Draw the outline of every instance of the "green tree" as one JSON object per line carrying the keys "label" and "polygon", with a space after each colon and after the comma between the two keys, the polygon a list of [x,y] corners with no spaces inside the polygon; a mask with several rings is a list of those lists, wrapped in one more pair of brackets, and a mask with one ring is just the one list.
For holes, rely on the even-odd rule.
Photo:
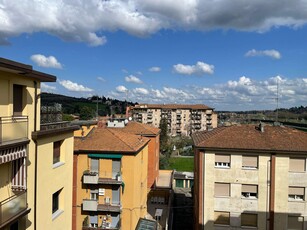
{"label": "green tree", "polygon": [[160,128],[161,131],[160,136],[160,147],[163,153],[164,152],[168,149],[168,131],[167,120],[164,118],[162,118],[160,124],[159,128]]}
{"label": "green tree", "polygon": [[85,106],[81,108],[80,113],[80,119],[83,120],[88,120],[92,119],[95,113],[93,109],[87,106]]}

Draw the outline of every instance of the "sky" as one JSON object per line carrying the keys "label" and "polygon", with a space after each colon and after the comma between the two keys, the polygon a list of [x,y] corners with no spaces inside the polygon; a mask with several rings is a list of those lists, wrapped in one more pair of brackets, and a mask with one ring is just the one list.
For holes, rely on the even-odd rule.
{"label": "sky", "polygon": [[42,91],[76,97],[89,97],[95,95],[141,103],[151,103],[204,104],[213,108],[217,111],[227,110],[231,111],[262,110],[300,106],[307,106],[307,0],[288,1],[284,0],[231,0],[90,0],[0,0],[0,57],[31,65],[36,70],[57,76],[56,83],[41,83]]}

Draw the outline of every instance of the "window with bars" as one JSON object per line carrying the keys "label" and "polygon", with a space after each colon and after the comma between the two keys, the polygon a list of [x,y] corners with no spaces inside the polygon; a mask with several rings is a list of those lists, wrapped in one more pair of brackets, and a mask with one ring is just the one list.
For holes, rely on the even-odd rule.
{"label": "window with bars", "polygon": [[258,168],[258,156],[242,156],[242,168],[247,169],[254,169]]}
{"label": "window with bars", "polygon": [[228,183],[215,183],[215,188],[214,192],[215,196],[220,197],[229,197],[230,195],[230,184]]}
{"label": "window with bars", "polygon": [[306,158],[290,158],[289,161],[289,171],[292,172],[305,172],[306,170],[305,171],[306,163]]}
{"label": "window with bars", "polygon": [[241,197],[244,198],[256,199],[258,195],[258,187],[257,185],[243,184],[242,183],[241,192]]}
{"label": "window with bars", "polygon": [[216,154],[215,157],[215,167],[220,168],[230,168],[230,155],[222,155]]}
{"label": "window with bars", "polygon": [[305,188],[303,187],[289,187],[288,198],[289,201],[303,201],[304,199],[305,192]]}

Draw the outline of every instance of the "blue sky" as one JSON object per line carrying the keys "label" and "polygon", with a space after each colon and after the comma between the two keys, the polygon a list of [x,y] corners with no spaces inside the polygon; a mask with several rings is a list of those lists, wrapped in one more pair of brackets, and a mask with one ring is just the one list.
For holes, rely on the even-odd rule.
{"label": "blue sky", "polygon": [[42,91],[78,97],[86,97],[97,95],[143,103],[183,103],[188,104],[201,103],[213,107],[217,110],[250,110],[275,109],[277,94],[279,99],[279,107],[287,108],[297,106],[307,106],[307,1],[292,2],[276,0],[266,1],[252,0],[244,2],[237,0],[232,1],[186,0],[178,1],[168,0],[131,0],[127,1],[113,0],[104,1],[99,0],[78,1],[74,0],[51,1],[25,0],[8,1],[0,0],[0,51],[1,57],[32,65],[34,69],[57,76],[57,83],[42,84]]}

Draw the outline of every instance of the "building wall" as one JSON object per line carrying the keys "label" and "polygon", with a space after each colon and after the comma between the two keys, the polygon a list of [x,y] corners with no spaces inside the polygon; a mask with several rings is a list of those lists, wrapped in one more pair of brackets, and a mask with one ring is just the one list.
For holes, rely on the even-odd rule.
{"label": "building wall", "polygon": [[[38,151],[37,155],[38,165],[37,172],[38,170],[37,181],[37,229],[71,229],[72,227],[71,219],[72,209],[72,184],[73,154],[72,156],[73,148],[73,133],[65,134],[38,139]],[[52,214],[52,195],[61,189],[60,195],[59,208],[62,212],[56,217]],[[53,164],[53,143],[56,141],[62,141],[60,153],[60,163]]]}
{"label": "building wall", "polygon": [[147,199],[147,181],[148,159],[148,144],[143,149],[134,156],[124,155],[122,159],[122,170],[123,180],[125,184],[125,188],[122,194],[122,229],[124,230],[135,229],[139,218],[144,218],[147,213],[147,209],[146,205]]}
{"label": "building wall", "polygon": [[149,189],[153,186],[157,177],[159,173],[159,164],[160,140],[159,142],[160,135],[158,135],[154,137],[149,137],[150,139],[150,141],[148,145],[148,169],[147,188]]}
{"label": "building wall", "polygon": [[[272,178],[275,180],[274,199],[270,200],[270,181],[271,159],[271,155],[263,153],[259,154],[255,153],[258,157],[258,169],[246,169],[242,168],[242,153],[231,153],[231,168],[221,168],[215,167],[215,152],[198,153],[198,157],[197,162],[201,162],[202,156],[204,160],[200,170],[197,166],[196,169],[195,182],[200,179],[202,181],[195,183],[195,202],[199,201],[201,206],[195,205],[195,217],[201,216],[195,229],[246,229],[246,227],[241,227],[241,217],[242,213],[248,213],[257,214],[257,229],[266,229],[269,225],[268,216],[270,211],[269,208],[270,202],[273,202],[274,212],[274,229],[287,229],[288,221],[288,216],[293,216],[302,217],[305,222],[303,229],[307,229],[307,209],[306,194],[307,180],[307,176],[306,172],[290,172],[289,167],[289,159],[296,155],[284,154],[275,154],[275,173]],[[241,193],[241,188],[242,184],[248,184],[258,185],[257,199],[247,198],[242,198]],[[304,200],[294,201],[288,199],[289,186],[305,188]],[[214,211],[230,212],[230,226],[224,225],[214,224]],[[230,196],[221,197],[215,195],[215,182],[230,184]],[[200,201],[203,196],[203,202]],[[296,157],[303,157],[298,155]],[[248,153],[243,155],[249,155]]]}

